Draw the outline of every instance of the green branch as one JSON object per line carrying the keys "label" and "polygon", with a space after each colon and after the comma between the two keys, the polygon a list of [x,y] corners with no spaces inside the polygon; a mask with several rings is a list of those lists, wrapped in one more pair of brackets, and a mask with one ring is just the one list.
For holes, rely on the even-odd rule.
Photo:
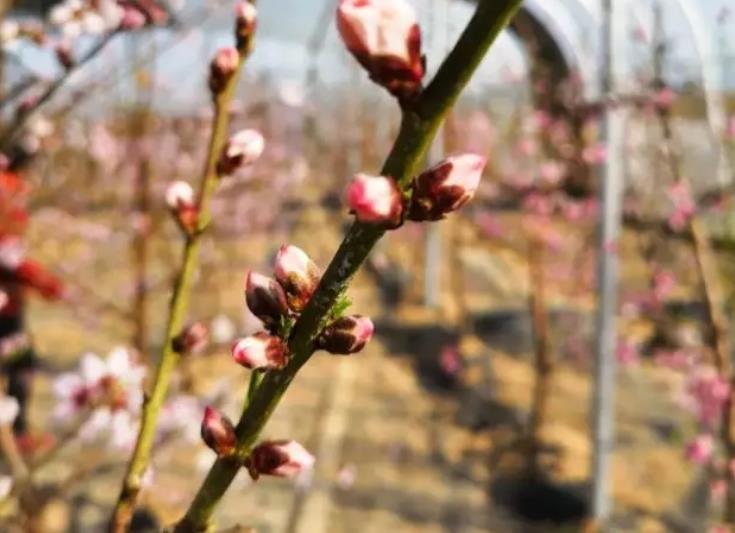
{"label": "green branch", "polygon": [[[470,22],[453,50],[442,65],[434,79],[414,105],[404,109],[400,131],[381,173],[394,177],[403,189],[408,186],[434,137],[442,120],[459,96],[489,48],[520,6],[522,0],[485,0],[479,4]],[[356,222],[350,229],[323,276],[318,289],[295,325],[288,344],[293,357],[283,370],[268,373],[257,388],[236,428],[238,440],[238,458],[242,460],[248,456],[260,433],[296,374],[314,352],[314,343],[330,311],[385,230],[377,227]],[[185,515],[174,530],[181,532],[205,531],[209,528],[212,514],[240,468],[237,459],[225,458],[216,461],[209,472]]]}

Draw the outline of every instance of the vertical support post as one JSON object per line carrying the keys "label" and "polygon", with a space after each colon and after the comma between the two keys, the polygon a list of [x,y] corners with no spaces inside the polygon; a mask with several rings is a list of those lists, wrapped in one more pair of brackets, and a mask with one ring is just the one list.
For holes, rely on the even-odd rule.
{"label": "vertical support post", "polygon": [[[617,296],[618,284],[618,264],[616,248],[620,232],[621,218],[622,170],[620,152],[622,133],[622,118],[619,110],[606,104],[603,112],[601,128],[603,141],[607,146],[608,156],[605,163],[600,167],[598,188],[600,192],[601,216],[599,235],[597,335],[595,349],[595,368],[592,405],[593,428],[592,495],[591,509],[593,518],[598,525],[602,525],[609,517],[611,510],[609,473],[611,454],[614,445],[615,361]],[[605,103],[615,91],[614,34],[615,11],[613,0],[602,0],[602,20],[600,80],[600,97]]]}
{"label": "vertical support post", "polygon": [[[441,295],[441,267],[443,252],[442,237],[439,224],[428,224],[426,229],[424,262],[424,305],[429,308],[439,308]],[[448,46],[448,21],[449,17],[448,0],[431,0],[431,56],[437,61],[444,57]],[[437,132],[436,136],[428,154],[431,165],[438,162],[444,157],[445,133],[443,123]]]}

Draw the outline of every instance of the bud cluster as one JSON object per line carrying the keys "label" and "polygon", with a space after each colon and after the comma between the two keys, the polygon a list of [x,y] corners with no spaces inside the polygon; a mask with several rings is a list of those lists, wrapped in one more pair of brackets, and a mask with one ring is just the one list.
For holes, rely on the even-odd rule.
{"label": "bud cluster", "polygon": [[450,157],[414,178],[408,188],[408,198],[404,197],[394,179],[390,177],[374,177],[359,173],[347,189],[347,201],[351,211],[360,222],[382,226],[388,229],[394,229],[400,226],[406,219],[419,222],[441,220],[448,214],[464,206],[475,195],[487,161],[484,157],[474,154],[465,154]]}

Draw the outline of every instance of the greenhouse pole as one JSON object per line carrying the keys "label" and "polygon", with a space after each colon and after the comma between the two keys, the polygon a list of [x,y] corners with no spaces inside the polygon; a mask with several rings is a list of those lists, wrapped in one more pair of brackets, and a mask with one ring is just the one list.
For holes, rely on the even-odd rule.
{"label": "greenhouse pole", "polygon": [[[592,517],[599,527],[608,519],[611,510],[610,493],[610,460],[614,444],[615,360],[618,271],[617,245],[621,224],[622,167],[619,149],[621,145],[622,124],[620,111],[606,104],[601,119],[602,142],[607,146],[607,159],[600,167],[598,184],[600,193],[601,216],[599,237],[597,335],[595,349],[595,368],[592,410],[593,423],[592,496],[591,507]],[[600,99],[608,103],[615,90],[615,65],[613,60],[614,14],[613,0],[602,0],[602,13],[600,59]]]}
{"label": "greenhouse pole", "polygon": [[[440,226],[436,224],[431,224],[426,228],[424,266],[424,305],[429,308],[438,308],[440,304],[441,290],[442,238]],[[430,0],[431,26],[431,47],[432,57],[437,59],[445,56],[448,46],[448,0]],[[444,157],[445,136],[444,124],[438,130],[428,155],[430,165],[437,163]]]}

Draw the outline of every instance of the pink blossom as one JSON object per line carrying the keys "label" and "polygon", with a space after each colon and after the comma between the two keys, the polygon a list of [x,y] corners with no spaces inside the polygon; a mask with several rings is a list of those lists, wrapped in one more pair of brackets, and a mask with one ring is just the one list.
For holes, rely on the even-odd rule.
{"label": "pink blossom", "polygon": [[653,277],[653,293],[656,302],[662,302],[668,298],[671,294],[676,285],[677,281],[674,273],[668,270],[657,270]]}
{"label": "pink blossom", "polygon": [[100,432],[109,431],[112,444],[117,447],[126,447],[134,441],[138,421],[137,417],[143,402],[142,384],[145,374],[145,367],[138,364],[127,349],[117,348],[104,360],[93,354],[88,354],[82,357],[78,371],[65,373],[54,380],[54,392],[58,400],[53,415],[57,421],[65,421],[83,412],[90,413],[80,432],[80,437],[88,439],[95,438]]}
{"label": "pink blossom", "polygon": [[698,436],[687,446],[686,453],[687,459],[693,463],[699,465],[703,465],[709,462],[714,450],[714,441],[711,434],[703,434]]}
{"label": "pink blossom", "polygon": [[394,179],[390,177],[376,176],[371,176],[364,174],[357,174],[347,189],[347,201],[351,210],[360,222],[375,224],[384,224],[390,226],[395,226],[400,223],[403,206],[402,196]]}
{"label": "pink blossom", "polygon": [[165,199],[167,207],[173,211],[176,211],[182,208],[186,208],[193,207],[195,202],[193,189],[186,181],[174,181],[167,186],[165,194]]}
{"label": "pink blossom", "polygon": [[218,94],[222,92],[229,81],[232,77],[239,66],[240,56],[238,50],[233,47],[223,47],[217,51],[211,63],[210,69],[209,86],[213,94]]}
{"label": "pink blossom", "polygon": [[462,359],[459,348],[456,344],[450,344],[443,347],[439,355],[439,366],[445,375],[451,377],[455,377],[462,369]]}
{"label": "pink blossom", "polygon": [[347,48],[368,72],[373,80],[387,88],[392,94],[402,99],[411,98],[420,91],[425,70],[421,52],[421,34],[413,7],[404,0],[341,0],[337,12],[337,27],[341,37]]}
{"label": "pink blossom", "polygon": [[546,195],[534,192],[529,194],[523,199],[522,206],[523,210],[533,215],[544,216],[550,216],[554,210],[554,205],[550,198]]}
{"label": "pink blossom", "polygon": [[582,158],[584,162],[590,165],[599,165],[605,162],[607,158],[607,149],[605,145],[601,144],[593,144],[595,145],[588,146],[584,148],[582,154]]}
{"label": "pink blossom", "polygon": [[550,127],[553,121],[553,119],[549,113],[545,111],[541,110],[534,110],[533,115],[533,119],[537,127],[544,130]]}
{"label": "pink blossom", "polygon": [[660,109],[669,109],[673,104],[676,98],[676,93],[669,88],[663,88],[657,92],[654,96],[653,101],[656,106]]}
{"label": "pink blossom", "polygon": [[254,32],[257,24],[257,9],[252,3],[246,0],[240,0],[236,5],[235,9],[236,23],[236,33],[238,40],[238,48],[242,47],[246,40],[250,38]]}
{"label": "pink blossom", "polygon": [[265,140],[258,130],[246,129],[238,132],[229,139],[223,149],[217,168],[218,173],[222,176],[231,175],[234,171],[243,166],[251,165],[260,158],[265,148]]}
{"label": "pink blossom", "polygon": [[719,421],[724,405],[729,400],[731,388],[728,380],[719,375],[714,368],[701,366],[689,375],[686,385],[684,399],[685,403],[694,413],[701,424],[712,427]]}
{"label": "pink blossom", "polygon": [[687,225],[696,212],[696,205],[692,198],[688,184],[684,181],[679,181],[670,187],[668,193],[673,209],[669,217],[668,223],[672,230],[677,231],[682,231]]}
{"label": "pink blossom", "polygon": [[640,357],[639,350],[637,344],[622,338],[618,340],[616,352],[616,358],[618,363],[623,367],[629,367],[637,365],[639,363]]}
{"label": "pink blossom", "polygon": [[564,176],[565,172],[565,168],[563,164],[557,161],[551,160],[547,160],[542,163],[539,169],[541,178],[544,184],[552,186],[559,184]]}

